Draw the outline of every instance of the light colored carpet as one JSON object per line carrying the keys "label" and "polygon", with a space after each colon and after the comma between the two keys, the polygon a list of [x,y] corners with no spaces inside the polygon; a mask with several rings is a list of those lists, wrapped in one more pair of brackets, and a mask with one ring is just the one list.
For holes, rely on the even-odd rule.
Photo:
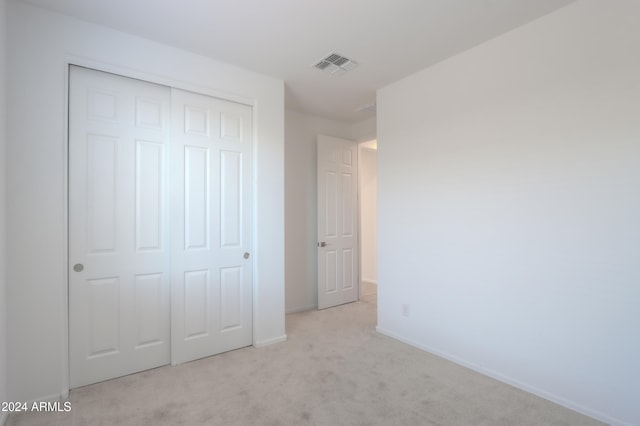
{"label": "light colored carpet", "polygon": [[70,394],[72,413],[27,413],[10,416],[7,425],[362,425],[595,425],[599,422],[379,334],[375,332],[376,315],[375,294],[370,294],[358,302],[322,311],[310,311],[289,315],[287,319],[288,342],[258,349],[250,347],[174,367],[164,367],[73,390]]}

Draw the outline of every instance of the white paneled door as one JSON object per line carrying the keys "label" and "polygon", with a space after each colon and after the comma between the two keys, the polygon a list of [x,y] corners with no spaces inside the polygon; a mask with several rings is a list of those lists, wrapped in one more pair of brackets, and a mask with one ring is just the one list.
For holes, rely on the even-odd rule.
{"label": "white paneled door", "polygon": [[251,261],[243,256],[250,253],[251,176],[250,172],[251,108],[132,79],[77,67],[71,67],[69,99],[69,272],[70,388],[76,387],[171,363],[179,363],[252,344]]}
{"label": "white paneled door", "polygon": [[170,362],[170,277],[169,212],[167,178],[168,174],[170,93],[169,88],[78,67],[71,67],[69,105],[69,262],[70,387],[76,387],[166,364]]}
{"label": "white paneled door", "polygon": [[357,171],[358,163],[356,142],[342,139],[319,135],[317,143],[318,205],[318,308],[322,309],[358,300],[358,234]]}
{"label": "white paneled door", "polygon": [[194,93],[173,89],[172,94],[172,247],[172,363],[181,363],[252,344],[252,262],[250,258],[251,234],[251,152],[252,116],[250,107],[223,101]]}

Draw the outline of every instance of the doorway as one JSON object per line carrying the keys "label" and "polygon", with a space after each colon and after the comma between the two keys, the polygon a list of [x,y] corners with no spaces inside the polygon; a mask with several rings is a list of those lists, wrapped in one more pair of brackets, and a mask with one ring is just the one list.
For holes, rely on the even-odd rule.
{"label": "doorway", "polygon": [[365,298],[377,301],[377,144],[375,140],[360,144],[352,140],[322,135],[318,135],[317,146],[317,186],[318,208],[317,230],[318,288],[318,309],[324,309]]}
{"label": "doorway", "polygon": [[360,298],[373,303],[377,303],[377,286],[378,282],[377,265],[377,140],[372,140],[359,144],[359,195],[360,239]]}

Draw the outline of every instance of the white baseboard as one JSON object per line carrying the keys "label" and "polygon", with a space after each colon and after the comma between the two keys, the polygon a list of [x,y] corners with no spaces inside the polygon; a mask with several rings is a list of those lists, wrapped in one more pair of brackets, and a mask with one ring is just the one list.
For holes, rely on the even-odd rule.
{"label": "white baseboard", "polygon": [[285,314],[292,314],[306,311],[311,310],[317,309],[317,305],[313,304],[315,305],[311,305],[300,307],[294,308],[287,310],[286,310]]}
{"label": "white baseboard", "polygon": [[377,332],[414,347],[475,371],[479,373],[550,401],[582,414],[609,424],[613,426],[634,426],[630,423],[627,423],[621,420],[606,414],[574,402],[507,376],[500,373],[483,367],[447,353],[404,337],[381,327],[377,325],[376,330]]}
{"label": "white baseboard", "polygon": [[258,348],[274,344],[283,342],[287,340],[287,336],[285,333],[284,335],[269,339],[254,342],[254,347]]}

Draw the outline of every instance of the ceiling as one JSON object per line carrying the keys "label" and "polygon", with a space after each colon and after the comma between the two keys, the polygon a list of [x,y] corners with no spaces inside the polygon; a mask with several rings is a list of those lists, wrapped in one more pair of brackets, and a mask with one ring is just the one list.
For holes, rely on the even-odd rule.
{"label": "ceiling", "polygon": [[[353,123],[371,117],[374,111],[356,111],[375,102],[375,90],[560,8],[574,0],[155,0],[24,0],[32,4],[190,51],[284,80],[286,85],[285,107],[321,116]],[[330,75],[311,67],[330,52],[336,52],[359,63],[355,69],[341,76]]]}

